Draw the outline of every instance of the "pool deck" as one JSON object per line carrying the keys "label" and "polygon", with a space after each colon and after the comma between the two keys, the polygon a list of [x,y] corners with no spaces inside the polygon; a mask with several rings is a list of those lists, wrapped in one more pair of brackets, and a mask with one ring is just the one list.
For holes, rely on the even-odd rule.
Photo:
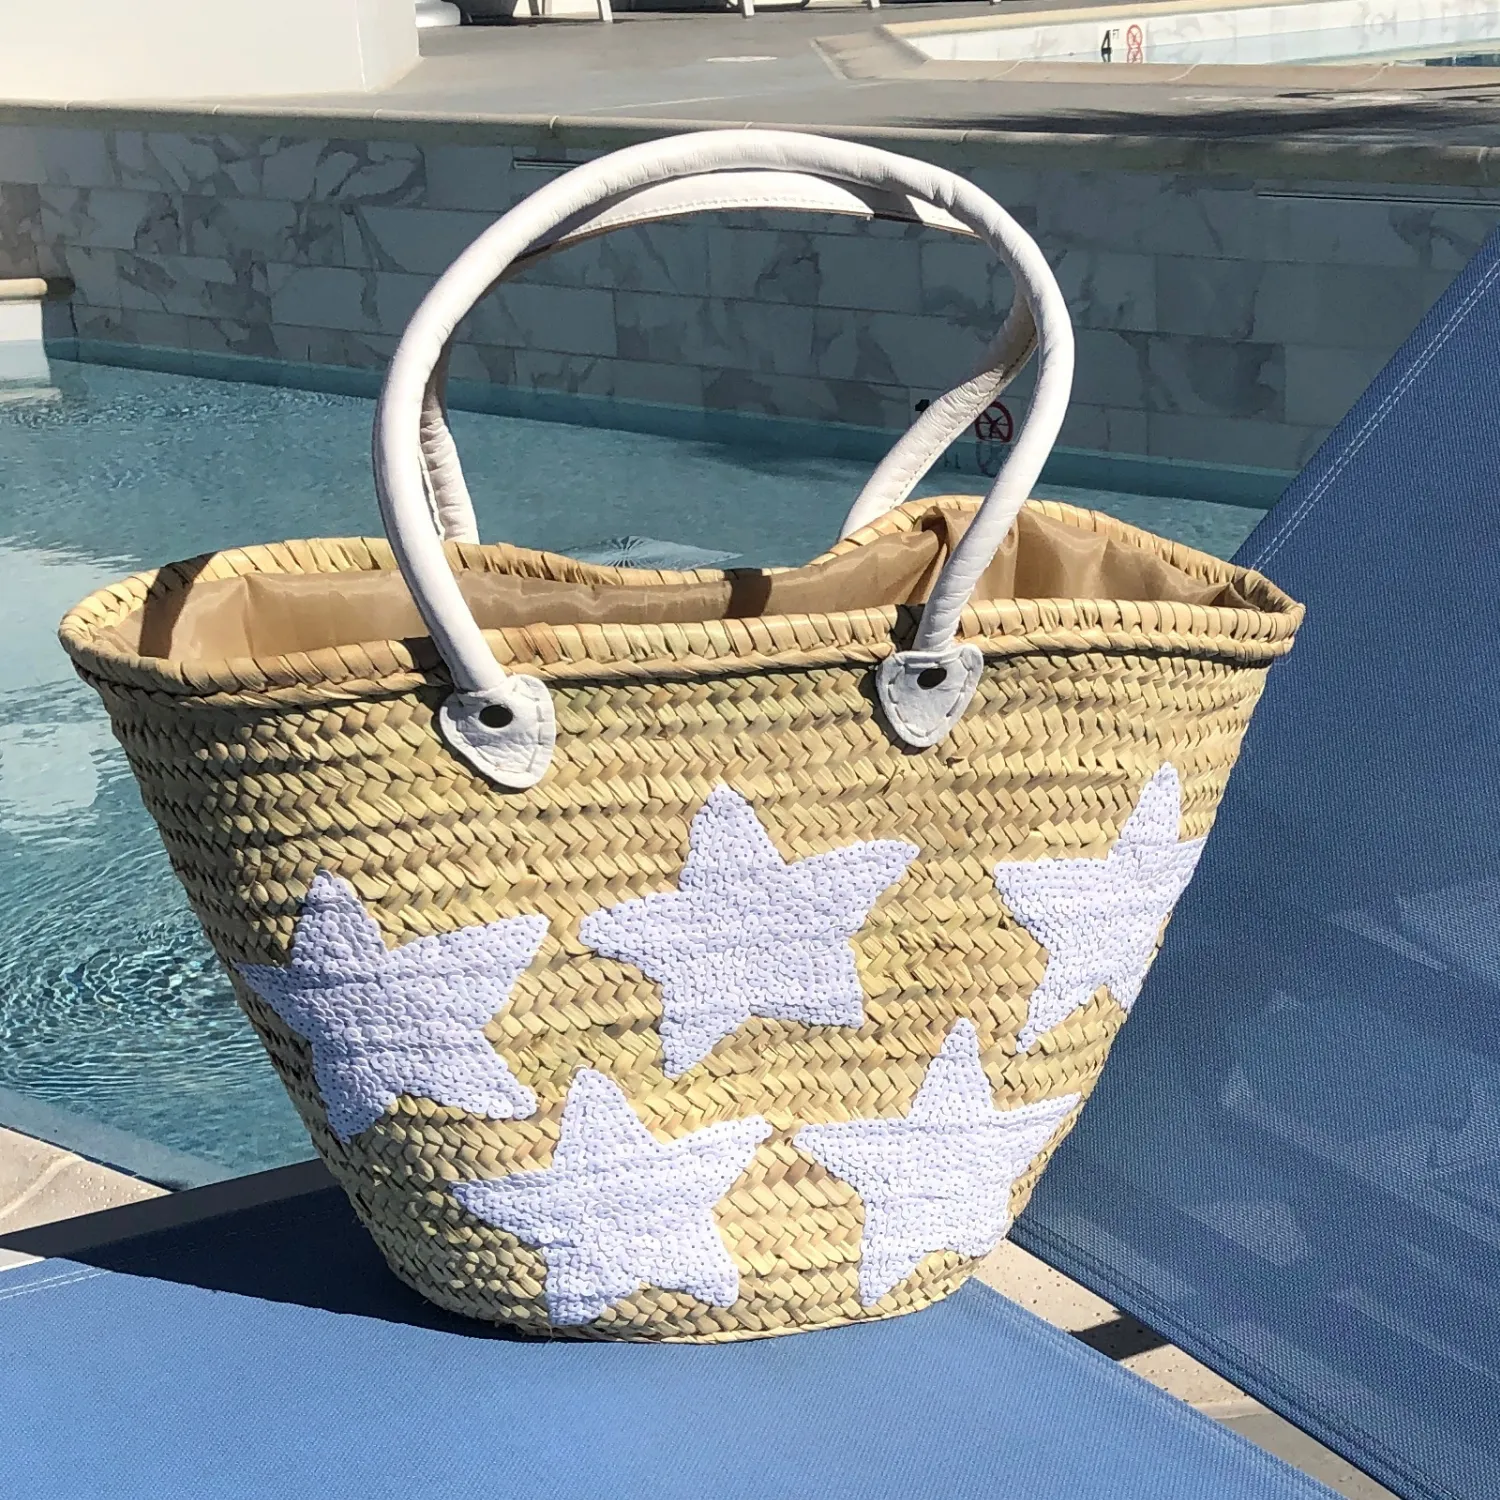
{"label": "pool deck", "polygon": [[[52,1222],[94,1213],[164,1194],[166,1189],[87,1159],[55,1145],[0,1127],[0,1237]],[[0,1271],[27,1258],[0,1248]]]}
{"label": "pool deck", "polygon": [[[1015,1246],[1005,1242],[992,1253],[978,1273],[985,1283],[1159,1387],[1317,1478],[1348,1500],[1396,1500],[1388,1492],[1337,1456],[1134,1319]],[[26,1230],[114,1210],[163,1196],[167,1190],[40,1140],[0,1127],[0,1273],[38,1258],[24,1250],[6,1247],[11,1236],[26,1244]],[[176,1199],[184,1208],[169,1217],[186,1222],[196,1216],[186,1205],[199,1200],[210,1213],[275,1196],[274,1184],[287,1182],[291,1194],[327,1183],[319,1168],[303,1165],[239,1180],[215,1184],[194,1197]],[[165,1224],[150,1225],[138,1210],[77,1224],[78,1243],[102,1243]]]}
{"label": "pool deck", "polygon": [[976,150],[1153,170],[1224,170],[1324,177],[1487,183],[1500,177],[1500,70],[1360,65],[1213,67],[932,62],[899,40],[900,29],[915,24],[1080,9],[1057,0],[1012,0],[1003,6],[890,4],[877,11],[825,4],[789,10],[764,5],[752,21],[735,14],[619,14],[612,28],[581,20],[466,27],[423,32],[421,62],[408,76],[379,92],[142,105],[0,105],[0,120],[133,121],[181,128],[193,122],[279,121],[290,134],[342,120],[353,134],[480,140],[502,128],[513,141],[519,128],[540,141],[595,149],[674,130],[745,124],[803,127],[870,139],[962,145],[971,161]]}

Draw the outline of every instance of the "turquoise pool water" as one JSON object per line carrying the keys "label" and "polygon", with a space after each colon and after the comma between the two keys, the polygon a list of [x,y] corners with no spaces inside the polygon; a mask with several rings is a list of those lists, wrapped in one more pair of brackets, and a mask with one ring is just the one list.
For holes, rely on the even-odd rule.
{"label": "turquoise pool water", "polygon": [[[187,908],[95,697],[75,679],[53,633],[63,611],[96,586],[140,567],[220,547],[294,536],[367,533],[378,528],[368,466],[369,400],[104,367],[56,364],[57,398],[0,404],[0,931],[0,1120],[167,1181],[202,1180],[279,1165],[311,1154],[299,1124]],[[826,548],[869,467],[864,463],[459,412],[453,422],[485,536],[612,561],[624,551],[683,565],[715,555],[750,564],[798,563]],[[1043,492],[1106,510],[1226,556],[1260,518],[1256,509],[1045,486]],[[983,489],[982,478],[945,472],[924,493]]]}

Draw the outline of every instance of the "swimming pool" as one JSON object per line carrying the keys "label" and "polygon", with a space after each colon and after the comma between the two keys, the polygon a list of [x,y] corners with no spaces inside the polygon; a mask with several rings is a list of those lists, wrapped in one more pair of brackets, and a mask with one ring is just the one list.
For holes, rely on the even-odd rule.
{"label": "swimming pool", "polygon": [[[63,611],[92,589],[139,567],[215,548],[300,535],[367,534],[377,526],[368,466],[369,399],[105,367],[55,364],[56,398],[0,404],[0,900],[0,1120],[167,1182],[203,1181],[303,1159],[312,1149],[182,897],[95,696],[74,678],[53,633]],[[452,418],[485,536],[610,560],[689,566],[723,558],[756,565],[800,562],[826,548],[869,467],[868,463],[455,411]],[[1095,506],[1226,556],[1262,514],[1247,507],[1043,486],[1039,492]],[[924,485],[923,494],[983,489],[982,477],[947,473]]]}

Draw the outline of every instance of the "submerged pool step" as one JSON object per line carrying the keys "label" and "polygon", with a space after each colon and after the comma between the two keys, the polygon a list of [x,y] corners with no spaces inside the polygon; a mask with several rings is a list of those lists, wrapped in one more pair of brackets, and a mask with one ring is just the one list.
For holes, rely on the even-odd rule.
{"label": "submerged pool step", "polygon": [[34,398],[54,394],[49,363],[44,343],[44,302],[71,291],[71,285],[63,286],[40,277],[0,278],[0,401]]}

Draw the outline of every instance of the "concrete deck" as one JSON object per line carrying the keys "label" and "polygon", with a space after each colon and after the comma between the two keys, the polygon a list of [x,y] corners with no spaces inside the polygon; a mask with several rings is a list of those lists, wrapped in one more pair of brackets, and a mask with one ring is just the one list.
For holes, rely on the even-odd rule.
{"label": "concrete deck", "polygon": [[[1008,1242],[993,1253],[979,1272],[981,1279],[1057,1327],[1064,1329],[1144,1378],[1320,1480],[1348,1500],[1396,1500],[1389,1493],[1338,1457],[1143,1325]],[[17,1132],[0,1127],[0,1272],[36,1258],[4,1247],[3,1238],[25,1230],[164,1195],[165,1189]],[[237,1192],[235,1182],[225,1182],[205,1191],[205,1202],[229,1207]],[[253,1187],[292,1175],[309,1176],[308,1169],[297,1168],[247,1181]],[[140,1232],[143,1226],[122,1224],[114,1233]]]}
{"label": "concrete deck", "polygon": [[[544,114],[577,117],[674,118],[682,121],[957,131],[1000,131],[1321,140],[1495,143],[1500,137],[1500,70],[1373,66],[1207,68],[933,63],[899,45],[899,28],[914,23],[995,16],[992,6],[897,4],[872,12],[862,9],[763,10],[749,23],[736,15],[623,14],[612,29],[574,22],[454,29],[424,37],[420,66],[374,101],[348,97],[280,101],[290,107],[401,109],[435,115]],[[1004,5],[1004,15],[1080,7],[1050,2]]]}
{"label": "concrete deck", "polygon": [[[497,126],[532,126],[539,139],[595,148],[675,129],[744,123],[804,127],[869,138],[962,142],[969,161],[981,146],[1064,163],[1171,170],[1235,170],[1324,177],[1483,183],[1500,179],[1500,156],[1487,160],[1500,138],[1500,70],[1405,66],[1209,67],[931,62],[899,40],[905,25],[996,15],[989,5],[898,4],[877,11],[817,5],[803,10],[764,6],[752,21],[726,14],[621,14],[613,27],[571,20],[424,31],[421,64],[397,84],[375,93],[101,108],[87,101],[55,106],[0,105],[0,119],[135,120],[181,128],[193,121],[249,118],[327,127],[329,121],[363,122],[362,136],[399,125],[401,136],[482,139]],[[1004,15],[1078,7],[1061,0],[1006,3]]]}
{"label": "concrete deck", "polygon": [[[0,1236],[162,1195],[166,1189],[124,1174],[43,1141],[0,1127]],[[0,1248],[0,1270],[24,1258]]]}

